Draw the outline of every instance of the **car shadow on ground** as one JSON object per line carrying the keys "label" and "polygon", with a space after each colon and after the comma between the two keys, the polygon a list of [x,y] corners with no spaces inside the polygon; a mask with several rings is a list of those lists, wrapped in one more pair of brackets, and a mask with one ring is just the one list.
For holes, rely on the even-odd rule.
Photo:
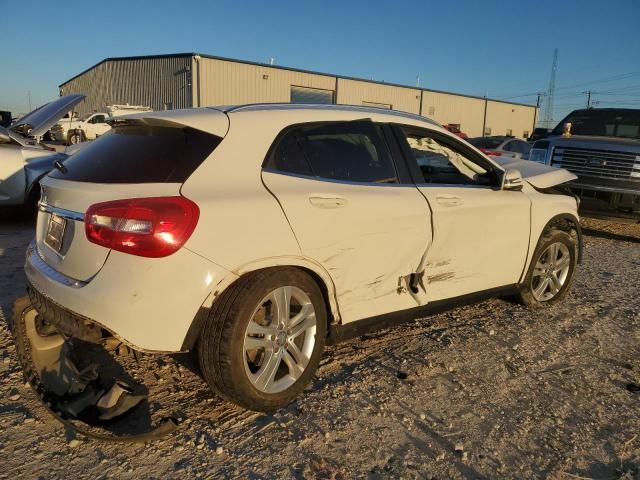
{"label": "car shadow on ground", "polygon": [[640,237],[629,235],[615,233],[604,230],[589,228],[583,228],[583,234],[587,236],[614,240],[616,241],[620,241],[636,243],[640,243]]}

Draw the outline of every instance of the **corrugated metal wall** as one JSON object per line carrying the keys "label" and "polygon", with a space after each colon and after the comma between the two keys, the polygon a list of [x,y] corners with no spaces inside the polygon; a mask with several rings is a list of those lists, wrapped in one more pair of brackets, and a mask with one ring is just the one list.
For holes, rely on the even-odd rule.
{"label": "corrugated metal wall", "polygon": [[198,61],[200,65],[199,73],[195,66],[193,76],[199,78],[199,93],[195,92],[197,98],[199,94],[200,106],[270,102],[290,102],[291,86],[308,87],[335,91],[335,77],[281,69],[265,66],[254,65],[201,57]]}
{"label": "corrugated metal wall", "polygon": [[147,105],[157,111],[166,108],[188,108],[192,106],[222,105],[267,102],[291,102],[291,86],[313,88],[333,92],[336,103],[357,105],[372,104],[391,105],[392,109],[431,117],[443,124],[461,124],[461,129],[471,137],[483,135],[483,125],[491,129],[491,135],[506,135],[509,129],[514,136],[519,137],[531,132],[535,113],[535,107],[500,102],[442,92],[437,92],[408,87],[338,77],[325,74],[292,70],[274,66],[244,63],[236,61],[186,54],[176,56],[128,58],[107,60],[62,85],[65,94],[84,93],[88,98],[77,108],[80,114],[103,109],[106,105],[122,103]]}
{"label": "corrugated metal wall", "polygon": [[480,136],[482,135],[485,101],[481,99],[459,96],[437,92],[423,91],[422,114],[443,124],[460,124],[461,130],[471,137]]}
{"label": "corrugated metal wall", "polygon": [[338,78],[337,97],[337,103],[341,104],[358,105],[363,105],[363,102],[371,102],[391,105],[392,109],[417,114],[419,114],[420,106],[420,90],[395,86],[348,79]]}
{"label": "corrugated metal wall", "polygon": [[192,106],[190,78],[191,56],[173,57],[162,57],[116,60],[108,60],[62,85],[63,94],[82,93],[88,97],[76,108],[80,115],[94,111],[102,111],[106,105],[117,104],[125,104],[150,106],[153,110],[163,110],[168,103],[172,108],[188,108]]}
{"label": "corrugated metal wall", "polygon": [[511,134],[517,137],[523,138],[525,132],[529,135],[532,131],[534,118],[535,107],[529,107],[487,100],[487,114],[486,127],[491,129],[491,135],[504,135],[508,134],[508,130],[511,130]]}

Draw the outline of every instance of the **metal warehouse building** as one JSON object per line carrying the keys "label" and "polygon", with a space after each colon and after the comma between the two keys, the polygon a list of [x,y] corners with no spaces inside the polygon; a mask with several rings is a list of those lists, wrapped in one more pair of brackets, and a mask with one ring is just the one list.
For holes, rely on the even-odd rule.
{"label": "metal warehouse building", "polygon": [[143,105],[159,110],[205,106],[268,102],[329,103],[374,106],[408,112],[430,117],[444,124],[456,124],[470,136],[493,135],[512,135],[526,138],[534,127],[537,111],[535,106],[414,87],[218,57],[189,53],[167,55],[107,58],[60,85],[60,94],[84,93],[88,98],[77,108],[80,114],[103,110],[106,105],[119,104]]}

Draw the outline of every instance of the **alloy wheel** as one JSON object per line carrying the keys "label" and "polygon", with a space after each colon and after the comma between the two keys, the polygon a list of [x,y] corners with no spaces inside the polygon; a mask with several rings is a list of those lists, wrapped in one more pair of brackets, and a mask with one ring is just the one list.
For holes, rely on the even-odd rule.
{"label": "alloy wheel", "polygon": [[274,290],[263,299],[254,312],[247,326],[244,337],[243,351],[245,372],[254,387],[262,392],[272,394],[284,391],[296,382],[308,364],[315,346],[316,318],[314,307],[308,295],[298,287],[284,286]]}
{"label": "alloy wheel", "polygon": [[536,299],[541,302],[548,301],[555,297],[559,292],[568,279],[569,270],[571,265],[571,259],[568,247],[563,242],[555,242],[548,246],[539,257],[535,265],[531,282],[532,293]]}

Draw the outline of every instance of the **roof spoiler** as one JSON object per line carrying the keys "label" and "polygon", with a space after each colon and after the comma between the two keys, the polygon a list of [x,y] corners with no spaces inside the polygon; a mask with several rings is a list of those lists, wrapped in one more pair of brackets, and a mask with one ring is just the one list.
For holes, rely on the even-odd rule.
{"label": "roof spoiler", "polygon": [[107,123],[114,127],[134,124],[152,126],[161,126],[173,128],[191,128],[223,138],[226,136],[229,128],[229,119],[226,113],[219,110],[211,109],[186,109],[182,110],[173,110],[153,112],[146,112],[129,115],[108,118]]}

